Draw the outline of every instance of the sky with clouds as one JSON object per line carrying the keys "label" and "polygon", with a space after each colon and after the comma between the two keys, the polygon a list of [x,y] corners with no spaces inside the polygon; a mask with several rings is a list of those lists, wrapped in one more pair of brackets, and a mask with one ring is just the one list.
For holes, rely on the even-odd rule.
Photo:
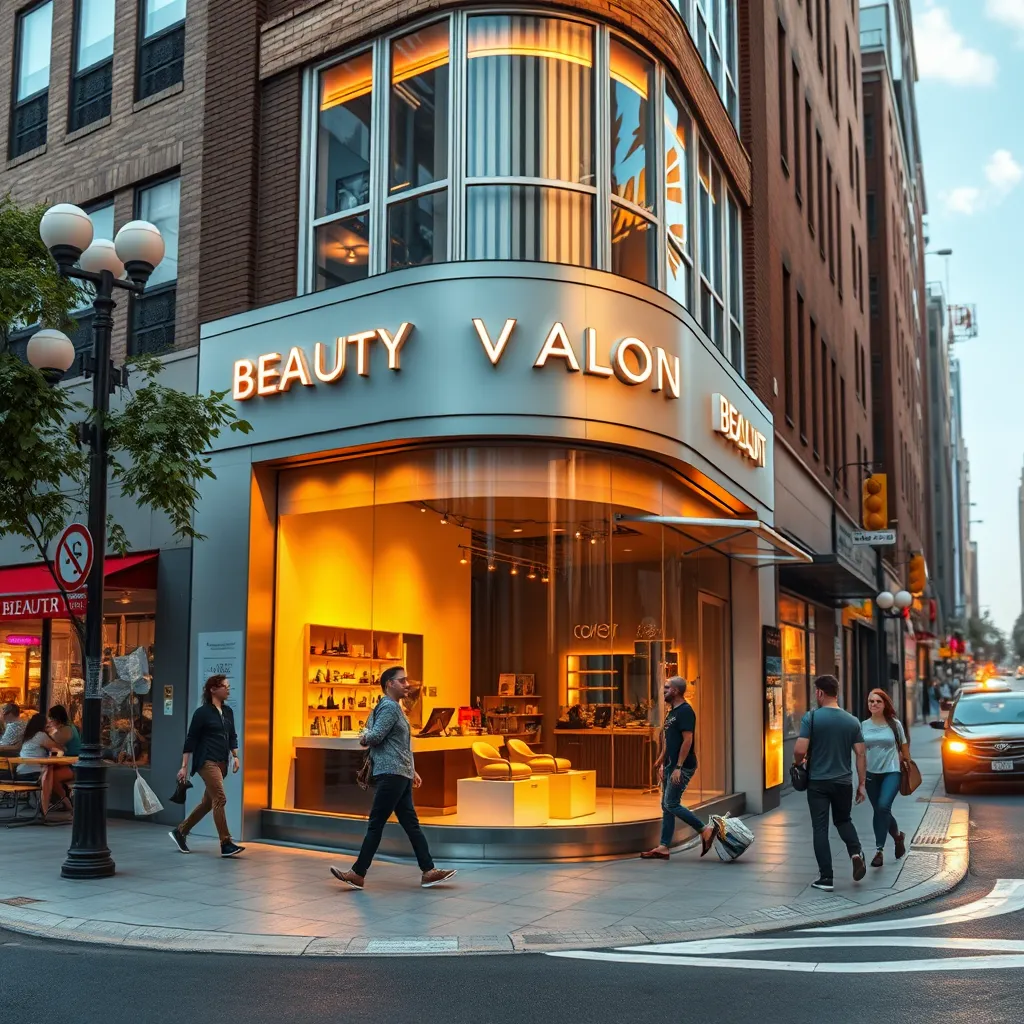
{"label": "sky with clouds", "polygon": [[[1024,283],[1020,277],[1024,259],[1024,0],[912,0],[919,74],[917,97],[928,207],[929,249],[954,249],[949,262],[950,299],[955,303],[977,303],[979,336],[956,346],[962,369],[965,434],[970,456],[972,517],[984,521],[971,527],[979,546],[980,604],[1008,632],[1022,607],[1018,535],[1018,488],[1024,463]],[[927,280],[945,282],[945,259],[929,255]]]}

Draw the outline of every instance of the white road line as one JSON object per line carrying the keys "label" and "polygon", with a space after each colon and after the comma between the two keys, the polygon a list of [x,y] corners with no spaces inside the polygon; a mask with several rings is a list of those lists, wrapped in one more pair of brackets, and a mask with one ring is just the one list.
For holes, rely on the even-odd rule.
{"label": "white road line", "polygon": [[916,917],[882,921],[867,920],[844,925],[822,927],[806,930],[819,934],[892,931],[943,926],[962,923],[1012,913],[1024,909],[1024,879],[999,879],[995,884],[989,895],[976,901],[953,909]]}
{"label": "white road line", "polygon": [[724,938],[617,948],[614,952],[625,953],[687,955],[725,954],[794,949],[913,948],[980,950],[998,953],[1024,953],[1024,940],[1008,940],[992,938],[939,937],[933,936],[844,936],[840,937],[803,935],[795,937],[761,938],[751,937]]}
{"label": "white road line", "polygon": [[572,951],[547,954],[565,958],[654,965],[706,968],[726,968],[767,971],[833,974],[863,974],[940,972],[1006,969],[1024,969],[1024,955],[988,955],[903,961],[845,963],[745,960],[713,957],[655,955]]}

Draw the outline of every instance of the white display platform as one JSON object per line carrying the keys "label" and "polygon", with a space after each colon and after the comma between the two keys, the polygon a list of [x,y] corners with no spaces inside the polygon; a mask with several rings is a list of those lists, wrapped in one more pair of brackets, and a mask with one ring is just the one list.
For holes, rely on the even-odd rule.
{"label": "white display platform", "polygon": [[568,819],[592,814],[596,812],[596,770],[569,770],[571,771],[547,775],[550,795],[549,812],[551,818]]}
{"label": "white display platform", "polygon": [[485,780],[477,777],[459,779],[457,784],[459,824],[487,826],[535,826],[547,824],[549,815],[549,777],[541,775],[514,781]]}

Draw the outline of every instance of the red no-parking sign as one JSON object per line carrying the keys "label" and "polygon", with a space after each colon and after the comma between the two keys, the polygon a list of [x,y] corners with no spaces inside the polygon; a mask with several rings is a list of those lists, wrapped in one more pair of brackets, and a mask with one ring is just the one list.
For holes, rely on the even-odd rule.
{"label": "red no-parking sign", "polygon": [[68,591],[74,591],[84,588],[93,562],[94,549],[93,540],[87,527],[81,524],[70,524],[63,532],[58,540],[54,560],[54,566],[58,578]]}

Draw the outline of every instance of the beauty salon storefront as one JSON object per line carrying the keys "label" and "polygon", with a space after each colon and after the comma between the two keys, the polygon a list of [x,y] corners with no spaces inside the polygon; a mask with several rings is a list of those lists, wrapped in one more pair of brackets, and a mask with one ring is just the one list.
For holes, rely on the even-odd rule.
{"label": "beauty salon storefront", "polygon": [[[351,849],[361,838],[370,797],[353,784],[361,757],[356,738],[380,694],[376,679],[390,665],[404,664],[416,690],[407,707],[423,787],[416,798],[434,850],[441,856],[546,858],[632,852],[653,840],[660,815],[655,758],[663,716],[660,681],[669,673],[691,680],[700,768],[689,789],[692,804],[759,810],[766,794],[766,728],[782,730],[767,710],[760,626],[774,617],[773,563],[805,556],[772,530],[773,460],[771,418],[743,381],[738,206],[662,65],[608,29],[581,19],[457,13],[403,32],[309,73],[300,297],[203,326],[198,388],[230,391],[254,431],[220,438],[200,501],[193,563],[194,695],[212,644],[239,650],[232,682],[244,764],[231,804],[237,834]],[[511,759],[523,748],[572,766],[563,776],[488,781],[487,758]]]}

